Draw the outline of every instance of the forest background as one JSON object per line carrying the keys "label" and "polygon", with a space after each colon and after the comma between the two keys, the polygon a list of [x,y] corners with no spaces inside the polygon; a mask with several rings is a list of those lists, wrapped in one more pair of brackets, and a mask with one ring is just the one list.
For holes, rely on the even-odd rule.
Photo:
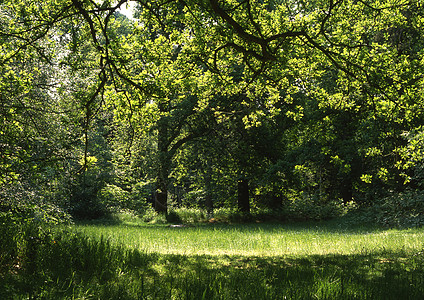
{"label": "forest background", "polygon": [[134,15],[130,19],[118,11],[130,1],[55,0],[35,1],[6,1],[0,3],[0,209],[3,219],[8,222],[18,216],[51,222],[73,219],[94,219],[121,210],[130,210],[148,220],[158,213],[169,213],[177,207],[203,209],[211,219],[215,209],[227,209],[245,215],[258,212],[265,218],[284,220],[327,219],[352,211],[360,212],[360,220],[391,226],[420,226],[424,223],[423,182],[424,171],[423,96],[423,6],[421,1],[401,0],[362,1],[358,0],[190,1],[135,1]]}

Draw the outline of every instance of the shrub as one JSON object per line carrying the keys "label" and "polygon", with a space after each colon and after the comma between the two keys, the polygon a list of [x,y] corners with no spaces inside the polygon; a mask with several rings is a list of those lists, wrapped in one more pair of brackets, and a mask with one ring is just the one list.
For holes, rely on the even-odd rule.
{"label": "shrub", "polygon": [[156,212],[154,218],[148,223],[155,224],[164,224],[168,222],[166,218],[166,215],[162,213],[159,214],[157,213]]}
{"label": "shrub", "polygon": [[242,212],[236,209],[226,208],[216,208],[213,213],[213,217],[209,220],[217,221],[215,222],[236,223],[241,223],[252,222],[256,220],[255,217],[255,209],[254,211],[253,209],[251,213]]}
{"label": "shrub", "polygon": [[170,210],[166,215],[166,221],[169,223],[182,223],[182,221],[178,213],[174,210]]}
{"label": "shrub", "polygon": [[18,238],[21,232],[21,220],[14,216],[12,212],[0,212],[0,233],[1,231],[0,240],[0,275],[3,273],[8,272],[13,265],[16,261],[18,255],[19,247],[20,242]]}
{"label": "shrub", "polygon": [[376,223],[386,226],[393,227],[419,227],[424,225],[424,191],[412,191],[408,191],[390,196],[377,201],[371,208]]}
{"label": "shrub", "polygon": [[115,185],[109,184],[107,184],[98,192],[97,197],[99,198],[99,202],[101,203],[105,206],[109,208],[113,207],[126,208],[127,208],[128,204],[126,202],[130,199],[129,195],[130,193]]}
{"label": "shrub", "polygon": [[0,275],[9,273],[21,269],[30,273],[34,267],[34,257],[35,249],[38,245],[48,239],[49,232],[46,225],[70,223],[71,219],[70,215],[51,203],[45,203],[40,200],[32,203],[25,201],[20,202],[10,198],[0,203]]}
{"label": "shrub", "polygon": [[[12,294],[21,296],[16,298],[42,299],[46,298],[51,299],[71,298],[86,284],[96,287],[100,283],[111,281],[120,273],[119,268],[127,253],[122,251],[119,247],[111,247],[110,242],[104,239],[97,241],[77,233],[66,231],[59,231],[53,232],[32,221],[20,224],[21,234],[15,236],[19,241],[18,253],[9,264],[9,271],[0,273],[0,298],[9,299]],[[13,276],[20,279],[14,281]]]}
{"label": "shrub", "polygon": [[103,204],[99,202],[99,200],[93,192],[89,189],[79,189],[73,192],[71,204],[70,212],[73,217],[77,219],[96,219],[101,218],[106,216],[108,212],[107,208]]}
{"label": "shrub", "polygon": [[323,220],[327,220],[339,217],[345,214],[349,211],[355,208],[354,202],[349,203],[345,203],[340,199],[335,200],[331,201],[323,201],[316,197],[305,194],[303,196],[297,197],[290,201],[284,209],[287,218],[291,220],[313,220],[318,221]]}
{"label": "shrub", "polygon": [[97,196],[101,204],[109,210],[119,210],[121,209],[134,211],[142,215],[145,211],[149,209],[150,204],[148,203],[148,199],[151,194],[150,185],[142,182],[136,184],[131,187],[131,190],[127,190],[120,187],[116,185],[111,184],[107,184],[98,192]]}
{"label": "shrub", "polygon": [[157,218],[158,217],[158,213],[151,207],[150,207],[145,210],[144,211],[141,215],[141,219],[145,222],[151,222]]}
{"label": "shrub", "polygon": [[214,209],[213,214],[213,219],[219,222],[230,222],[234,219],[233,215],[237,214],[239,212],[237,210],[229,208],[225,208],[224,207],[220,208]]}
{"label": "shrub", "polygon": [[177,214],[182,223],[196,223],[205,222],[209,219],[207,217],[207,213],[205,210],[196,208],[177,208],[172,210],[173,212]]}

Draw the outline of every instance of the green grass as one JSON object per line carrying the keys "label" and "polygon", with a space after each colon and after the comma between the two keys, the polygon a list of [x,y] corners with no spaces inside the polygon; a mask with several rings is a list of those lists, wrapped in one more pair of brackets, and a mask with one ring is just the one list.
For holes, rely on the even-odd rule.
{"label": "green grass", "polygon": [[0,271],[0,299],[231,299],[424,299],[424,276],[423,229],[389,230],[341,226],[336,223],[268,224],[204,224],[181,228],[174,228],[159,224],[153,225],[127,220],[121,223],[105,222],[93,222],[54,229],[51,235],[39,234],[40,238],[23,240],[24,249],[15,261]]}
{"label": "green grass", "polygon": [[109,238],[112,244],[120,245],[150,253],[193,255],[230,255],[253,256],[276,256],[293,255],[297,256],[314,255],[345,255],[362,254],[386,251],[393,252],[404,251],[420,251],[424,245],[424,229],[385,230],[381,229],[337,227],[326,223],[308,223],[293,225],[269,224],[205,224],[180,228],[174,228],[167,225],[154,225],[130,222],[122,224],[97,225],[91,224],[78,225],[73,228],[89,236],[100,238],[101,236]]}

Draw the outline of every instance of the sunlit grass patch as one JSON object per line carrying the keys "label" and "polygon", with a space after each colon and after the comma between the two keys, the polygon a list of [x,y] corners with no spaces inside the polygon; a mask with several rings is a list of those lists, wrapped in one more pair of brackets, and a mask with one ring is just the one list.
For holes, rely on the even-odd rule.
{"label": "sunlit grass patch", "polygon": [[361,254],[385,251],[417,251],[423,248],[424,238],[424,229],[406,229],[402,230],[394,229],[387,230],[375,229],[346,229],[326,227],[312,223],[301,225],[261,224],[227,225],[221,224],[192,226],[186,227],[170,227],[166,225],[145,225],[141,224],[113,225],[76,225],[75,229],[95,238],[108,237],[115,244],[152,253],[194,255],[230,255],[263,256],[300,255],[320,255],[337,254],[342,255]]}

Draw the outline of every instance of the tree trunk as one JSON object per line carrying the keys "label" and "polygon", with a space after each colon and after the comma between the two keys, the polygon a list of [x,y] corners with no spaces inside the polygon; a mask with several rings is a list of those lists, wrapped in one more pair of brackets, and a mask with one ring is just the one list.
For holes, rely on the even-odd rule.
{"label": "tree trunk", "polygon": [[161,153],[159,158],[158,175],[156,184],[155,203],[155,211],[159,213],[167,213],[168,191],[168,186],[169,166],[167,158],[167,153]]}
{"label": "tree trunk", "polygon": [[167,191],[163,192],[164,191],[156,191],[155,200],[155,211],[159,213],[167,213]]}
{"label": "tree trunk", "polygon": [[[167,213],[168,192],[168,188],[169,166],[170,166],[168,148],[168,121],[166,117],[161,117],[157,124],[158,128],[158,160],[156,185],[155,202],[155,211],[159,213]],[[163,102],[158,105],[161,112],[167,112]]]}
{"label": "tree trunk", "polygon": [[351,179],[350,174],[347,175],[350,177],[345,178],[342,182],[341,185],[341,196],[343,200],[343,204],[344,202],[345,204],[353,200],[353,188],[352,177]]}
{"label": "tree trunk", "polygon": [[272,196],[271,207],[272,209],[277,210],[282,208],[283,204],[283,198],[281,194],[282,193],[274,193]]}
{"label": "tree trunk", "polygon": [[207,210],[208,216],[211,216],[213,213],[213,203],[211,194],[208,192],[205,197],[205,206]]}
{"label": "tree trunk", "polygon": [[212,185],[211,187],[212,179],[211,175],[212,171],[210,163],[206,163],[205,169],[206,171],[204,175],[205,185],[205,207],[207,210],[208,217],[211,217],[213,214],[213,208],[212,189]]}
{"label": "tree trunk", "polygon": [[238,181],[238,208],[241,212],[245,212],[249,213],[250,212],[249,193],[249,184],[247,179],[242,179]]}

